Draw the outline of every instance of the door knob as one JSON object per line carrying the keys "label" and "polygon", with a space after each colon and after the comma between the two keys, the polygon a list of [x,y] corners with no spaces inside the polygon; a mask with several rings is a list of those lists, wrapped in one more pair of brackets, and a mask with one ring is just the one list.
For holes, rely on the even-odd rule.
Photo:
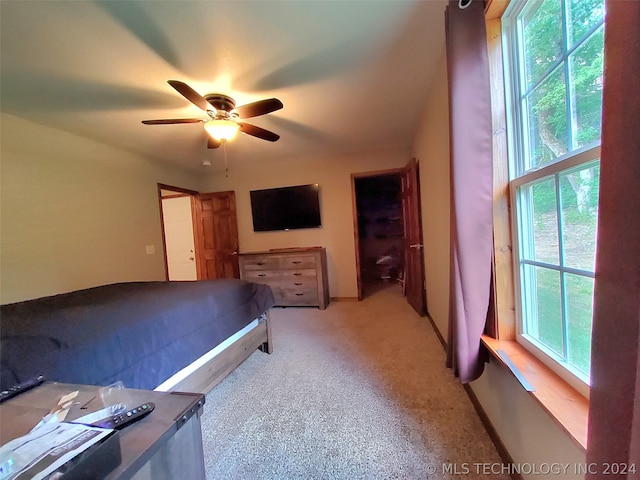
{"label": "door knob", "polygon": [[419,249],[423,248],[423,245],[421,244],[413,244],[409,245],[410,248],[414,248]]}

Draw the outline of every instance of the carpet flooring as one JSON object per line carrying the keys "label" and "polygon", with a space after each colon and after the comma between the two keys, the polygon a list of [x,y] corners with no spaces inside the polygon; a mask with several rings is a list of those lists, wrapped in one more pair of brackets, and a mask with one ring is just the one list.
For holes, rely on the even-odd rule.
{"label": "carpet flooring", "polygon": [[313,308],[274,308],[271,313],[274,352],[270,356],[258,351],[207,394],[202,421],[206,473],[208,480],[229,479],[504,479],[508,476],[478,474],[475,464],[501,463],[501,459],[462,387],[445,366],[445,354],[428,320],[417,315],[406,302],[397,285],[380,290],[361,302],[334,302],[324,311]]}

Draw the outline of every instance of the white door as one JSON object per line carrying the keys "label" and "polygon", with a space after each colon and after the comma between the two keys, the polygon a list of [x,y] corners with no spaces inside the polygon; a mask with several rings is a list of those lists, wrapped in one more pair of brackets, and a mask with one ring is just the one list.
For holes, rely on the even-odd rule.
{"label": "white door", "polygon": [[197,273],[196,269],[193,224],[191,204],[191,197],[187,195],[162,199],[162,211],[163,215],[169,280],[197,280]]}

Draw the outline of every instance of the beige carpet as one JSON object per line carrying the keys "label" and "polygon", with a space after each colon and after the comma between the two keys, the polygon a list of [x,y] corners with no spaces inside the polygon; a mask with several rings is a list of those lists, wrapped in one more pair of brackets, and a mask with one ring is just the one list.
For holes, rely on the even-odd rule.
{"label": "beige carpet", "polygon": [[[207,395],[202,422],[207,479],[390,479],[509,478],[476,474],[473,464],[502,462],[462,387],[444,365],[444,352],[428,320],[417,315],[406,303],[397,286],[381,290],[362,302],[334,302],[324,311],[312,308],[274,308],[271,315],[275,352],[270,356],[257,351]],[[467,466],[472,472],[467,475],[449,474],[456,465],[459,473]]]}

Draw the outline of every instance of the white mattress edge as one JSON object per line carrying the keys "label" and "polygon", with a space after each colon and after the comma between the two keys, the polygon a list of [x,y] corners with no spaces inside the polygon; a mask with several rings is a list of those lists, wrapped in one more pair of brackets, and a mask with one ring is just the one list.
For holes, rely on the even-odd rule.
{"label": "white mattress edge", "polygon": [[259,325],[259,319],[255,319],[242,329],[226,339],[218,345],[176,373],[153,390],[158,391],[164,392],[172,390],[176,385],[206,363],[214,358],[228,347]]}

